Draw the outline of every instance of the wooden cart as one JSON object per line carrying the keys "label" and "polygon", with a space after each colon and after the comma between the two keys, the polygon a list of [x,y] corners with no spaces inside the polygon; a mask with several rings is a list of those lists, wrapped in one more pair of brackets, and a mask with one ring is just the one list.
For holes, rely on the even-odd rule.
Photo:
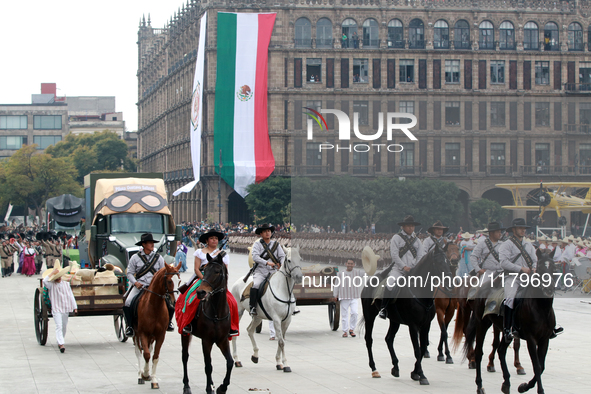
{"label": "wooden cart", "polygon": [[333,332],[339,328],[340,316],[340,301],[335,301],[331,287],[331,277],[337,274],[338,270],[335,266],[333,272],[329,274],[319,272],[309,273],[305,273],[305,276],[310,277],[312,284],[321,284],[321,286],[310,286],[306,278],[305,288],[302,283],[294,286],[293,292],[296,299],[296,305],[300,306],[309,305],[328,305],[328,315],[329,325]]}
{"label": "wooden cart", "polygon": [[[122,309],[124,305],[124,295],[126,291],[127,283],[127,279],[122,276],[118,276],[118,283],[112,284],[89,284],[71,285],[72,289],[86,289],[106,287],[118,287],[118,294],[110,295],[76,295],[75,298],[77,302],[78,312],[76,315],[72,314],[69,316],[113,316],[114,326],[117,337],[119,341],[123,342],[127,341],[127,336],[125,336],[125,326]],[[44,290],[43,280],[40,278],[40,286],[35,290],[34,307],[34,320],[36,337],[38,342],[42,346],[46,344],[48,331],[48,321],[51,316],[51,310],[46,290]]]}

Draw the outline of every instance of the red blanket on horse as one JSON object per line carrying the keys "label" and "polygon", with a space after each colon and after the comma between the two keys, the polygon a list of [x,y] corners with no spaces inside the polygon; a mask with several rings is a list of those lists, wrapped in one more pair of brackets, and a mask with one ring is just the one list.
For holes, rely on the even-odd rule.
{"label": "red blanket on horse", "polygon": [[[175,305],[175,315],[179,333],[183,334],[182,330],[186,326],[191,323],[195,316],[200,300],[196,297],[196,293],[189,290],[179,296]],[[226,295],[230,311],[231,329],[238,331],[239,329],[239,320],[237,302],[231,293],[227,290]],[[188,300],[186,300],[186,295],[190,295]]]}

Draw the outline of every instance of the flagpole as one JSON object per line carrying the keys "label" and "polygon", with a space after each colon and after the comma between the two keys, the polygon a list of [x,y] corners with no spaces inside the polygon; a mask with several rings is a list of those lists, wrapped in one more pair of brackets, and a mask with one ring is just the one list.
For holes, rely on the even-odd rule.
{"label": "flagpole", "polygon": [[221,228],[221,211],[222,207],[221,200],[221,171],[223,166],[222,159],[222,151],[220,148],[219,153],[219,168],[218,189],[218,218],[218,222]]}

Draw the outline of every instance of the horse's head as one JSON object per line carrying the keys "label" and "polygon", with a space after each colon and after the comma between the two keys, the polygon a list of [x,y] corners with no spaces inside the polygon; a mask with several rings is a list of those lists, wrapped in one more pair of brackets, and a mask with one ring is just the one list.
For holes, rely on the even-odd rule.
{"label": "horse's head", "polygon": [[446,256],[450,264],[450,269],[452,273],[455,273],[457,270],[460,258],[460,249],[458,245],[452,242],[448,242],[445,247],[444,249]]}
{"label": "horse's head", "polygon": [[225,292],[227,288],[228,275],[228,271],[224,262],[223,261],[223,257],[225,256],[225,252],[220,252],[215,257],[211,257],[210,254],[206,255],[208,262],[204,269],[202,282],[197,291],[197,295],[199,299],[202,299],[209,295],[224,291]]}
{"label": "horse's head", "polygon": [[556,279],[554,275],[556,271],[556,266],[553,259],[555,251],[553,249],[550,253],[542,252],[539,248],[536,253],[538,259],[536,272],[540,282],[538,286],[534,286],[536,285],[533,280],[529,280],[532,286],[540,289],[544,297],[550,298],[554,296]]}
{"label": "horse's head", "polygon": [[282,271],[289,276],[298,284],[302,282],[303,274],[300,264],[301,262],[301,258],[299,254],[299,247],[290,247],[286,249],[286,255],[285,262],[281,268]]}
{"label": "horse's head", "polygon": [[[432,282],[428,282],[430,277],[453,277],[450,267],[450,263],[446,256],[446,252],[440,248],[436,243],[435,247],[421,259],[417,265],[411,270],[410,275],[413,276],[419,276],[423,278],[423,283],[421,288],[426,291],[432,292],[431,285]],[[452,291],[451,285],[451,281],[443,280],[442,284],[447,291]]]}

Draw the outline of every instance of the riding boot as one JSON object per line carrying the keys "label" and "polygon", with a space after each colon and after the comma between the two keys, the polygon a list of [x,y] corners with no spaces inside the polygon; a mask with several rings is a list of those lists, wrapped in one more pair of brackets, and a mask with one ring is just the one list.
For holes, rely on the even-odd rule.
{"label": "riding boot", "polygon": [[249,299],[250,305],[250,311],[249,311],[251,316],[256,316],[257,314],[256,310],[256,306],[258,299],[258,289],[252,288],[250,290],[250,301]]}
{"label": "riding boot", "polygon": [[380,310],[378,316],[383,319],[386,319],[388,315],[387,308],[390,302],[391,302],[391,298],[386,298],[386,296],[385,294],[383,299],[382,297]]}
{"label": "riding boot", "polygon": [[5,277],[5,268],[1,268],[2,279],[3,278]]}
{"label": "riding boot", "polygon": [[506,343],[510,343],[513,339],[514,338],[512,330],[513,330],[513,317],[514,313],[513,309],[505,305],[504,310],[504,317],[503,332]]}
{"label": "riding boot", "polygon": [[127,327],[125,331],[125,335],[128,337],[133,337],[134,335],[134,331],[132,326],[133,322],[131,307],[127,306],[123,306],[122,310],[123,310],[124,319],[125,319]]}
{"label": "riding boot", "polygon": [[173,317],[175,312],[175,308],[170,305],[168,301],[167,302],[167,307],[169,315],[169,321],[167,331],[170,332],[174,331],[174,326],[172,322]]}
{"label": "riding boot", "polygon": [[553,329],[553,333],[551,334],[550,339],[552,339],[556,338],[558,334],[562,333],[564,330],[564,328],[559,326]]}

